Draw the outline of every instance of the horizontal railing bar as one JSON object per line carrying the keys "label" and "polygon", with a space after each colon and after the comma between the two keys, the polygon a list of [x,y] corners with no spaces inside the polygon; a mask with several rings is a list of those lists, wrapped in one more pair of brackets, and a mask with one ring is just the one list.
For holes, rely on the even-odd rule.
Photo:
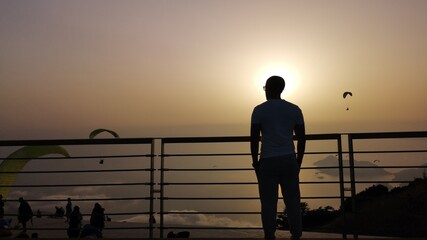
{"label": "horizontal railing bar", "polygon": [[[166,230],[169,229],[173,229],[180,230],[178,229],[197,230],[261,230],[264,228],[260,227],[196,227],[192,226],[188,225],[190,226],[175,226],[163,227],[162,229]],[[146,226],[148,227],[108,227],[102,228],[105,230],[141,230],[150,229],[150,227]],[[27,230],[33,230],[31,231],[38,230],[44,230],[59,231],[63,231],[68,229],[66,228],[28,228],[27,226]],[[153,229],[160,229],[160,227],[153,227]]]}
{"label": "horizontal railing bar", "polygon": [[[217,197],[213,198],[205,197],[162,197],[164,198],[159,198],[157,199],[166,200],[258,200],[261,198],[257,197]],[[340,198],[340,196],[321,196],[317,197],[301,197],[301,199],[331,199]],[[281,197],[277,198],[280,199],[284,199]]]}
{"label": "horizontal railing bar", "polygon": [[164,197],[162,198],[161,196],[160,200],[252,200],[259,199],[259,197],[218,197],[214,198],[204,197]]}
{"label": "horizontal railing bar", "polygon": [[[415,165],[403,165],[401,166],[396,165],[392,166],[354,166],[355,169],[360,168],[358,169],[362,168],[364,169],[368,168],[369,170],[369,168],[376,169],[380,168],[384,169],[389,168],[427,168],[427,165],[413,166]],[[348,168],[350,167],[346,167],[344,168]]]}
{"label": "horizontal railing bar", "polygon": [[[135,229],[133,230],[142,229],[150,229],[150,227],[146,226],[148,227],[104,227],[103,230],[128,230]],[[27,227],[27,230],[35,231],[40,230],[38,231],[42,230],[59,231],[63,231],[69,229],[67,228],[40,228]]]}
{"label": "horizontal railing bar", "polygon": [[55,139],[49,140],[6,140],[8,141],[0,140],[0,146],[21,146],[28,145],[32,146],[45,145],[96,145],[113,144],[111,145],[118,144],[151,144],[154,138],[108,138],[104,139],[59,139],[53,140]]}
{"label": "horizontal railing bar", "polygon": [[[245,185],[258,184],[258,182],[165,182],[163,183],[159,183],[159,185]],[[320,182],[308,181],[303,181],[299,183],[302,184],[336,184],[341,183],[338,181],[324,181]],[[344,181],[344,183],[350,183],[350,181]]]}
{"label": "horizontal railing bar", "polygon": [[[251,168],[196,168],[185,169],[183,168],[165,168],[163,169],[157,169],[155,170],[166,171],[174,171],[178,172],[183,171],[252,171],[255,169]],[[361,169],[365,169],[392,168],[427,168],[427,165],[396,165],[394,166],[354,166],[355,169],[359,168]],[[301,170],[332,169],[339,169],[339,166],[326,166],[322,167],[301,167]],[[341,168],[347,169],[352,168],[349,166],[344,166]]]}
{"label": "horizontal railing bar", "polygon": [[181,214],[186,215],[203,214],[231,214],[229,215],[238,214],[259,214],[262,212],[256,211],[257,212],[250,211],[234,212],[220,211],[222,212],[212,211],[199,211],[189,212],[171,211],[166,211],[164,212],[159,212],[159,214]]}
{"label": "horizontal railing bar", "polygon": [[[158,156],[165,157],[199,157],[220,156],[249,156],[252,154],[248,153],[170,153],[166,154],[162,154]],[[378,150],[376,151],[355,151],[352,153],[358,153],[362,154],[371,153],[420,153],[427,152],[427,150]],[[307,152],[304,154],[309,155],[330,154],[338,154],[338,152],[332,151],[321,151],[317,152]],[[349,152],[342,152],[342,154],[349,154]]]}
{"label": "horizontal railing bar", "polygon": [[[116,138],[94,139],[61,139],[39,140],[0,140],[0,146],[13,146],[36,145],[76,145],[111,144],[151,144],[154,139],[161,139],[163,143],[198,143],[221,142],[250,142],[250,136],[227,136],[225,137],[186,137],[154,138]],[[340,139],[342,135],[349,135],[353,139],[391,138],[420,138],[427,137],[427,131],[422,131],[418,132],[394,132],[372,133],[355,133],[341,134],[337,133],[327,134],[306,134],[306,140],[335,140]]]}
{"label": "horizontal railing bar", "polygon": [[168,154],[162,154],[158,156],[165,157],[187,157],[204,156],[248,156],[252,154],[248,153],[181,153],[172,153]]}
{"label": "horizontal railing bar", "polygon": [[[259,183],[257,182],[166,182],[162,183],[159,183],[159,185],[254,185]],[[301,181],[300,184],[338,184],[341,182],[339,181]],[[409,181],[355,181],[355,183],[408,183],[413,182],[408,180]],[[348,184],[352,182],[350,181],[343,181],[344,184]]]}
{"label": "horizontal railing bar", "polygon": [[347,134],[353,139],[375,139],[394,138],[422,138],[427,137],[427,132],[425,131],[421,131],[417,132],[393,132],[373,133],[353,133]]}
{"label": "horizontal railing bar", "polygon": [[[251,137],[247,136],[228,136],[226,137],[181,137],[173,138],[175,137],[167,138],[163,138],[161,139],[163,143],[206,143],[229,142],[249,142]],[[335,140],[340,139],[341,135],[339,134],[309,134],[307,135],[306,136],[306,140]],[[295,136],[294,139],[296,139]]]}
{"label": "horizontal railing bar", "polygon": [[141,227],[106,227],[102,229],[105,230],[125,230],[130,229],[128,230],[135,229],[135,230],[142,229],[150,229],[150,227],[148,226],[143,226]]}
{"label": "horizontal railing bar", "polygon": [[24,188],[29,187],[27,188],[36,187],[77,187],[96,186],[125,186],[144,185],[153,185],[150,183],[104,183],[102,184],[65,184],[49,185],[43,184],[45,185],[0,185],[0,187]]}
{"label": "horizontal railing bar", "polygon": [[146,157],[153,157],[157,155],[145,154],[140,154],[138,155],[107,155],[87,156],[80,156],[60,157],[47,157],[27,158],[0,158],[0,160],[7,160],[5,159],[14,160],[29,160],[27,159],[36,160],[51,160],[70,159],[101,159],[99,158],[104,159],[125,158],[129,158]]}
{"label": "horizontal railing bar", "polygon": [[361,154],[378,153],[422,153],[427,152],[427,150],[374,150],[368,150],[364,151],[355,151],[352,153],[357,154]]}
{"label": "horizontal railing bar", "polygon": [[[150,197],[146,197],[140,198],[142,197],[136,198],[138,197],[133,197],[125,198],[127,197],[124,197],[120,198],[91,198],[77,199],[73,198],[72,201],[75,202],[94,201],[115,201],[138,200],[149,200],[151,199]],[[28,202],[65,202],[68,200],[66,199],[24,199]],[[8,198],[8,202],[19,202],[19,200],[18,199],[14,200],[9,200]]]}
{"label": "horizontal railing bar", "polygon": [[413,182],[413,180],[401,181],[396,181],[398,180],[394,181],[393,180],[387,181],[367,181],[359,180],[361,181],[356,180],[355,183],[372,183],[376,184],[385,183],[409,183]]}
{"label": "horizontal railing bar", "polygon": [[259,184],[256,182],[174,182],[166,182],[162,183],[159,183],[159,185],[240,185],[255,184]]}
{"label": "horizontal railing bar", "polygon": [[153,171],[157,169],[144,168],[146,169],[119,169],[99,170],[71,170],[51,171],[6,171],[0,172],[0,174],[36,174],[41,173],[45,174],[58,173],[88,173],[115,172],[136,172],[149,171]]}
{"label": "horizontal railing bar", "polygon": [[189,169],[179,169],[166,168],[162,169],[158,169],[161,171],[178,171],[176,172],[183,171],[244,171],[255,170],[252,168],[207,168]]}
{"label": "horizontal railing bar", "polygon": [[[164,171],[177,171],[175,172],[184,171],[253,171],[253,168],[209,168],[187,169],[171,169],[173,168],[157,169],[145,168],[143,169],[120,169],[98,170],[72,170],[50,171],[4,171],[0,172],[0,176],[2,174],[45,174],[68,173],[94,173],[117,172],[134,172],[153,171],[157,170]],[[384,169],[391,168],[389,169],[398,168],[396,169],[405,168],[427,168],[427,165],[395,165],[393,166],[354,166],[355,169],[376,169],[380,168]],[[327,166],[323,167],[302,167],[301,170],[322,169],[339,169],[339,166]],[[342,166],[346,169],[351,168],[348,166]]]}
{"label": "horizontal railing bar", "polygon": [[[232,229],[239,230],[257,230],[264,229],[261,227],[191,227],[193,226],[185,227],[176,227],[172,226],[168,227],[165,226],[161,229],[179,229],[200,230],[234,230]],[[247,239],[249,238],[244,238]],[[160,229],[159,227],[158,229]]]}
{"label": "horizontal railing bar", "polygon": [[[136,215],[150,215],[150,212],[118,212],[116,213],[105,213],[106,216],[119,216]],[[43,214],[40,216],[45,217],[51,217],[55,215],[56,214]],[[17,214],[5,214],[5,216],[10,216],[15,217],[19,215]],[[91,213],[82,213],[82,216],[91,216]],[[66,217],[65,215],[62,217]]]}
{"label": "horizontal railing bar", "polygon": [[227,137],[180,137],[172,138],[174,137],[168,138],[162,138],[162,143],[210,143],[215,142],[213,143],[220,142],[249,142],[251,137],[247,136],[229,136]]}
{"label": "horizontal railing bar", "polygon": [[[110,212],[105,213],[105,215],[110,216],[110,215],[113,216],[130,215],[137,215],[141,214],[144,215],[148,215],[151,213],[148,211],[144,212],[125,212],[109,213]],[[86,214],[89,216],[92,214]]]}
{"label": "horizontal railing bar", "polygon": [[[249,156],[252,154],[248,153],[168,153],[166,154],[161,154],[158,156],[163,157],[200,157],[219,156]],[[338,152],[334,151],[324,151],[320,152],[306,152],[305,154],[309,155],[312,154],[338,154]]]}

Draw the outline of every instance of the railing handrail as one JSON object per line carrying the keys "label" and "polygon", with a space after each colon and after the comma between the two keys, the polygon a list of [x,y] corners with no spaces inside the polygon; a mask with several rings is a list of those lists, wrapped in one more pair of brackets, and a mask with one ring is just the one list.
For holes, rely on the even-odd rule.
{"label": "railing handrail", "polygon": [[0,140],[0,146],[20,146],[29,145],[33,146],[52,145],[93,145],[116,144],[151,144],[154,138],[100,138],[98,139],[56,139],[34,140]]}
{"label": "railing handrail", "polygon": [[[161,139],[163,143],[202,143],[223,142],[249,142],[251,137],[247,136],[216,136],[214,137],[164,137],[159,139]],[[343,134],[335,133],[329,133],[327,134],[307,134],[306,136],[306,140],[332,140],[336,139],[342,135]]]}
{"label": "railing handrail", "polygon": [[[37,139],[29,140],[0,140],[0,146],[11,146],[34,145],[74,145],[119,144],[133,144],[150,143],[154,139],[160,139],[165,143],[188,143],[207,142],[205,143],[214,142],[245,142],[250,141],[250,136],[216,136],[214,137],[158,137],[136,138],[113,138],[91,139],[51,139],[35,140]],[[407,132],[378,132],[356,133],[339,133],[317,134],[306,134],[306,140],[317,140],[334,139],[340,136],[347,135],[351,135],[353,139],[372,139],[379,138],[377,139],[388,138],[420,138],[427,137],[427,131],[411,131]]]}
{"label": "railing handrail", "polygon": [[348,133],[349,137],[350,135],[352,139],[376,139],[397,138],[422,138],[427,137],[427,131],[411,131],[409,132],[381,132],[361,133]]}

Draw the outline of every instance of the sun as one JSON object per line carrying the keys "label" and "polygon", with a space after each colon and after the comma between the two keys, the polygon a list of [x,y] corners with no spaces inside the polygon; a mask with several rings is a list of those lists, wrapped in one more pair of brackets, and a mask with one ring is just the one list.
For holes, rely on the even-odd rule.
{"label": "sun", "polygon": [[266,80],[271,76],[275,75],[284,78],[285,82],[285,88],[281,96],[287,97],[291,97],[296,91],[298,87],[298,83],[299,75],[297,71],[293,68],[282,65],[270,65],[272,66],[267,66],[260,69],[258,73],[256,74],[255,83],[257,89],[262,89],[265,84]]}

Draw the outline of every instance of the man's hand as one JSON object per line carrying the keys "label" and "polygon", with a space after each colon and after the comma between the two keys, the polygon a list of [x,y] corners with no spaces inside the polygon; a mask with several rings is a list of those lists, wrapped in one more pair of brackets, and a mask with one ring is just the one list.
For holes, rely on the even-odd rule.
{"label": "man's hand", "polygon": [[253,161],[252,165],[256,173],[258,173],[259,167],[258,153],[259,149],[259,143],[260,139],[261,127],[259,124],[251,124],[250,147],[251,149],[252,163]]}
{"label": "man's hand", "polygon": [[299,165],[299,167],[301,167],[305,151],[306,140],[305,131],[305,127],[302,123],[301,125],[296,125],[294,130],[297,141],[297,148],[296,159]]}
{"label": "man's hand", "polygon": [[254,169],[257,174],[259,170],[259,164],[260,166],[259,161],[255,162],[254,163],[253,161],[252,166]]}

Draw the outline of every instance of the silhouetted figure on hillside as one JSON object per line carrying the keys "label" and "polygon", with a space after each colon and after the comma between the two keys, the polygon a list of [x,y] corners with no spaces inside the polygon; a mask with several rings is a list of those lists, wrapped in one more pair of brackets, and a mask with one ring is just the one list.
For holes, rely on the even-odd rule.
{"label": "silhouetted figure on hillside", "polygon": [[4,217],[4,203],[2,194],[0,194],[0,219]]}
{"label": "silhouetted figure on hillside", "polygon": [[80,234],[82,218],[82,213],[81,215],[79,206],[75,206],[73,210],[70,214],[69,219],[69,226],[67,232],[69,238],[78,238]]}
{"label": "silhouetted figure on hillside", "polygon": [[[299,178],[299,173],[305,150],[305,126],[302,111],[298,106],[284,100],[280,96],[285,86],[284,79],[278,76],[272,76],[267,80],[264,88],[267,100],[254,108],[251,119],[251,153],[254,167],[258,180],[259,191],[261,202],[262,222],[264,231],[265,239],[275,239],[277,207],[278,195],[278,186],[280,185],[286,207],[288,210],[288,215],[291,235],[291,239],[300,239],[302,232],[300,201]],[[262,134],[262,139],[261,154],[258,161],[259,141]],[[295,154],[295,149],[293,139],[294,132],[297,139],[297,154]]]}
{"label": "silhouetted figure on hillside", "polygon": [[65,214],[66,216],[66,221],[68,222],[72,211],[73,211],[71,200],[70,198],[67,199],[66,210]]}
{"label": "silhouetted figure on hillside", "polygon": [[105,223],[105,217],[104,213],[105,209],[101,207],[102,206],[98,203],[95,203],[94,208],[93,208],[90,220],[90,224],[95,227],[101,230],[101,232],[104,227]]}
{"label": "silhouetted figure on hillside", "polygon": [[32,220],[33,214],[32,210],[30,206],[27,201],[25,201],[22,197],[20,198],[19,199],[20,205],[18,209],[18,222],[21,223],[22,223],[23,228],[23,232],[26,232],[26,223],[30,220]]}

